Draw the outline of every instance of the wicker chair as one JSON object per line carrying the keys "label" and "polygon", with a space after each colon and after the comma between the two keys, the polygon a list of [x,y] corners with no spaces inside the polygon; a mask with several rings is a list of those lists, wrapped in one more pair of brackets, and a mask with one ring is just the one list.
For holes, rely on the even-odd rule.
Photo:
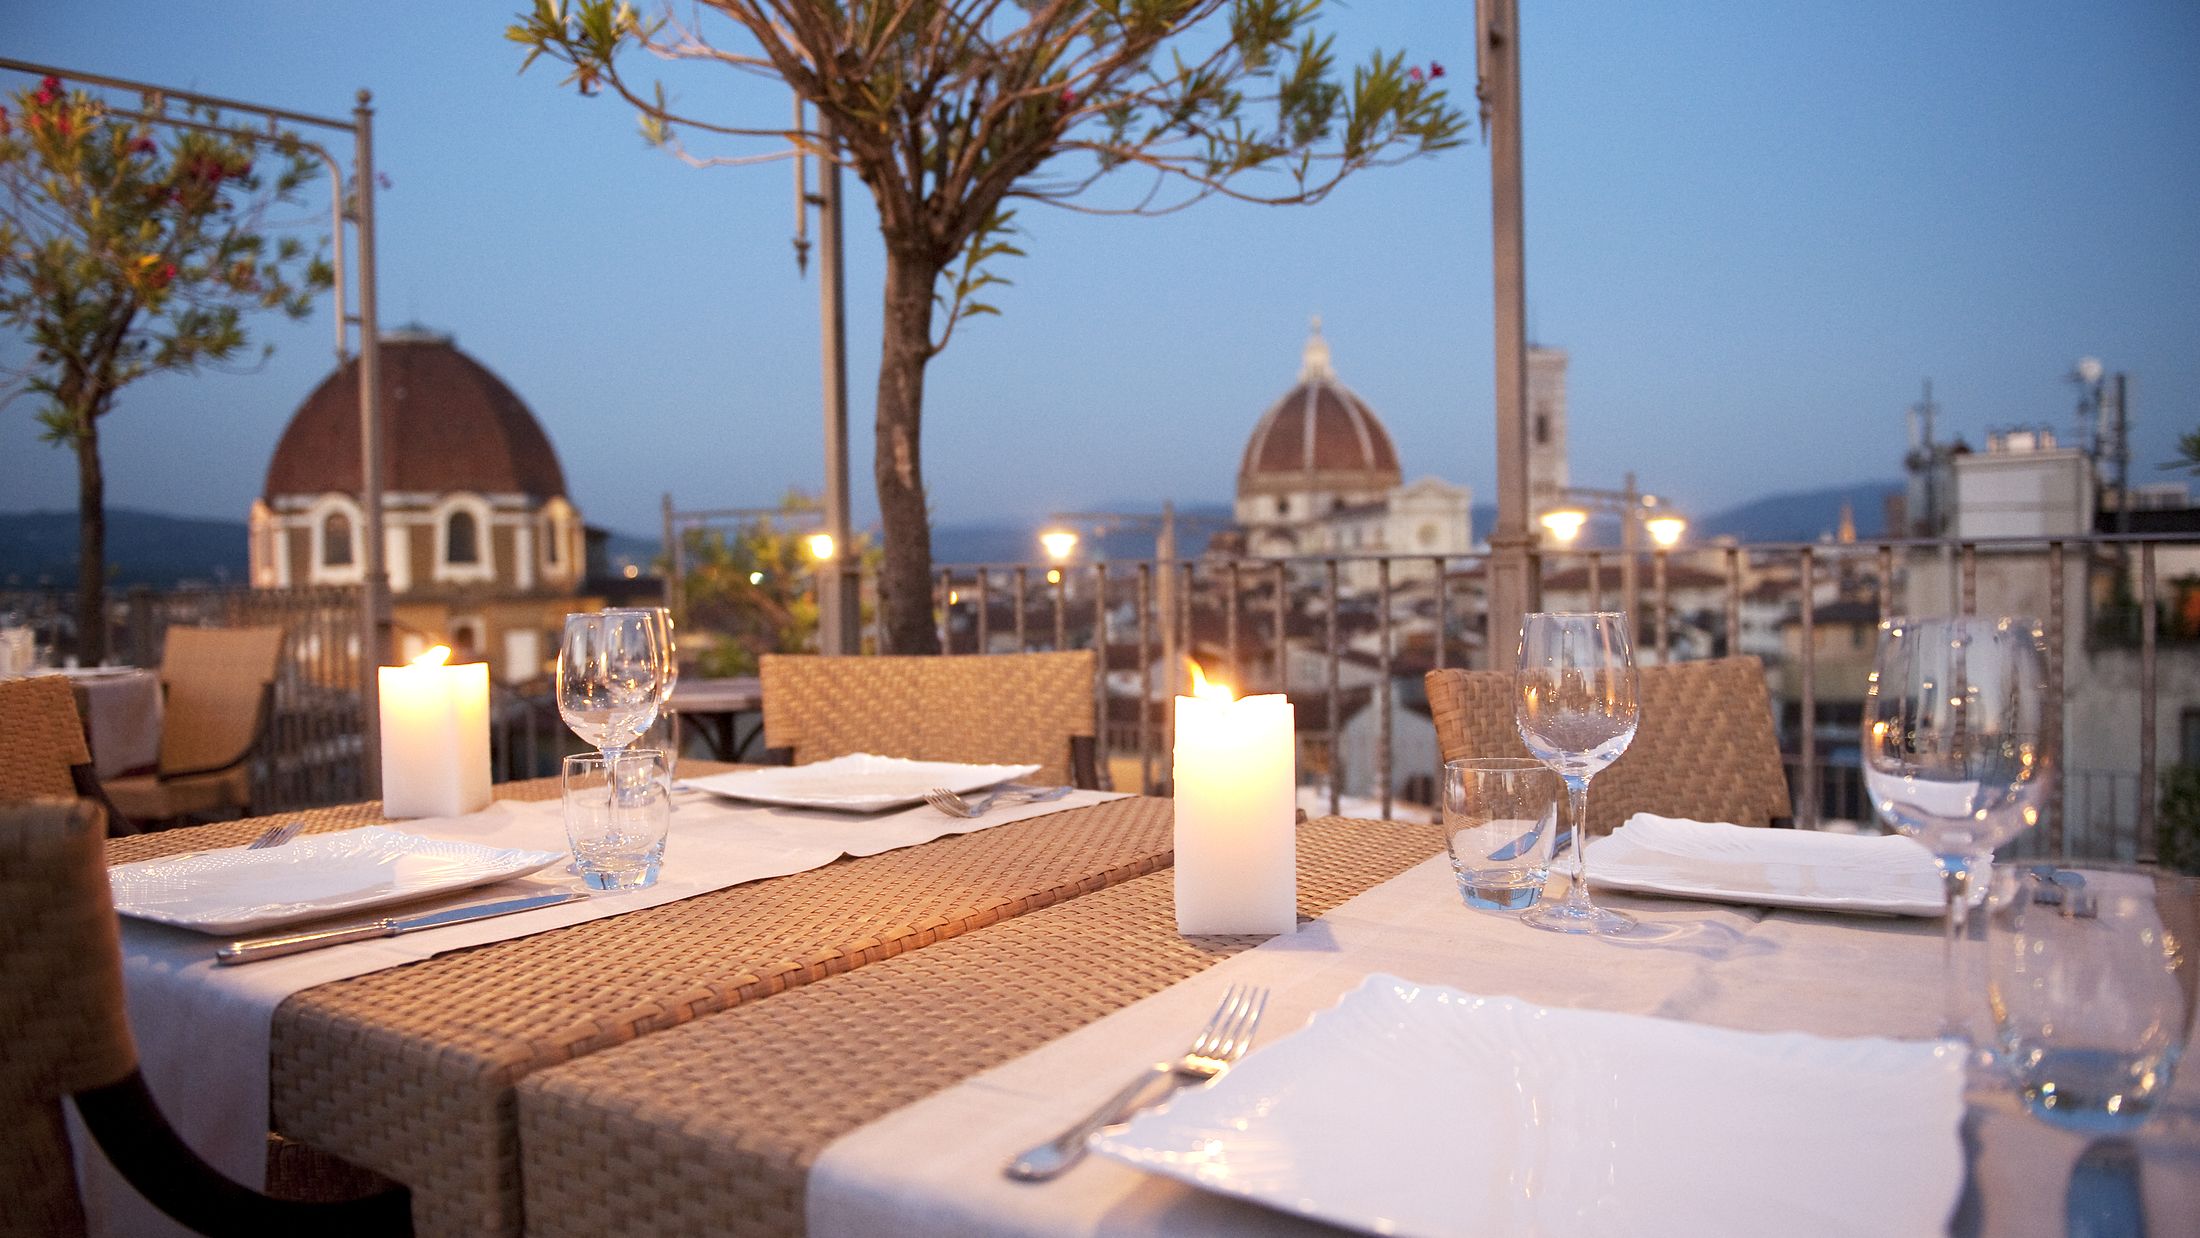
{"label": "wicker chair", "polygon": [[410,1197],[400,1188],[362,1200],[318,1204],[274,1199],[234,1183],[209,1167],[178,1139],[145,1088],[124,1010],[118,930],[107,881],[99,808],[81,800],[41,799],[0,806],[0,1027],[7,1028],[8,1052],[0,1056],[0,1121],[10,1133],[0,1144],[0,1234],[80,1234],[85,1228],[63,1117],[62,1101],[69,1098],[111,1164],[150,1202],[180,1223],[207,1235],[310,1233],[323,1236],[410,1233]]}
{"label": "wicker chair", "polygon": [[1095,756],[1095,655],[1090,651],[979,656],[895,656],[827,657],[766,655],[760,662],[765,743],[801,764],[859,752],[916,759],[1040,765],[1036,780],[1097,787]]}
{"label": "wicker chair", "polygon": [[[1774,734],[1762,666],[1755,657],[1733,657],[1640,668],[1640,728],[1625,754],[1595,778],[1589,808],[1591,830],[1606,833],[1637,812],[1758,826],[1787,820],[1792,810],[1782,763]],[[1527,756],[1514,724],[1513,677],[1509,672],[1448,669],[1428,672],[1426,686],[1443,758]]]}
{"label": "wicker chair", "polygon": [[[0,803],[21,801],[39,797],[88,798],[106,805],[106,797],[94,769],[77,700],[69,682],[61,676],[38,676],[0,682],[0,776]],[[109,824],[117,834],[135,832],[128,820],[109,806]]]}
{"label": "wicker chair", "polygon": [[164,715],[158,773],[112,779],[105,785],[114,805],[138,821],[163,820],[233,809],[249,813],[252,784],[251,760],[267,730],[272,708],[272,691],[285,635],[279,627],[222,629],[175,628],[168,631],[161,669]]}

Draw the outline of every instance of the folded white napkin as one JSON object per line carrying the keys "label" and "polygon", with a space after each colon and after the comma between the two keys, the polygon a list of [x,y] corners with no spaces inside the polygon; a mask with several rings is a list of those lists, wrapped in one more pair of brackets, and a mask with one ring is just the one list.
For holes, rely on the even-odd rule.
{"label": "folded white napkin", "polygon": [[1737,826],[1638,813],[1607,837],[1591,841],[1585,858],[1592,885],[1721,901],[1930,916],[1942,914],[1945,902],[1939,870],[1928,850],[1911,839],[1894,835],[1861,835]]}

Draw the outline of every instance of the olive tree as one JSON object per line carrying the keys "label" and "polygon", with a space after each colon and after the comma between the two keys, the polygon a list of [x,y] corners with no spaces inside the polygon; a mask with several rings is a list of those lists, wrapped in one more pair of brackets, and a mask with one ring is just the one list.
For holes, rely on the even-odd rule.
{"label": "olive tree", "polygon": [[[1101,212],[1161,214],[1216,195],[1258,203],[1314,203],[1352,172],[1455,145],[1464,123],[1435,82],[1442,67],[1407,66],[1402,54],[1379,54],[1342,76],[1329,39],[1315,30],[1321,0],[708,0],[645,18],[624,0],[538,0],[507,32],[532,64],[539,56],[570,66],[565,81],[586,94],[607,93],[640,110],[643,135],[697,164],[752,161],[773,151],[715,155],[694,144],[781,143],[846,166],[873,194],[885,253],[882,346],[876,392],[874,468],[886,556],[879,587],[889,652],[935,652],[928,520],[920,451],[926,368],[965,317],[992,312],[993,261],[1017,254],[1009,239],[1016,203],[1034,200]],[[781,81],[816,113],[815,125],[691,113],[660,82],[635,76],[635,60],[696,64]]]}

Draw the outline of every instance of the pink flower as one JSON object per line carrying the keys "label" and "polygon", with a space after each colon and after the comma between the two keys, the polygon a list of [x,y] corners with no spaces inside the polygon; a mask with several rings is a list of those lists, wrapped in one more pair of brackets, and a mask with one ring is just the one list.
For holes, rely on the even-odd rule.
{"label": "pink flower", "polygon": [[1409,67],[1408,73],[1409,79],[1416,84],[1422,83],[1424,79],[1423,70],[1417,66]]}

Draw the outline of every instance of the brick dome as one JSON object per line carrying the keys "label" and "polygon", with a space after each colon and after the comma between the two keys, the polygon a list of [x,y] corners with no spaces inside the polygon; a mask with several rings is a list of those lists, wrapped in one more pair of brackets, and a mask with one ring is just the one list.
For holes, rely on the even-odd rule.
{"label": "brick dome", "polygon": [[[462,491],[484,494],[522,494],[539,501],[566,494],[562,469],[548,437],[525,405],[498,376],[456,348],[450,337],[417,329],[384,334],[380,351],[384,405],[385,491],[433,494]],[[268,469],[264,497],[362,492],[357,358],[345,362],[307,397],[283,432]]]}
{"label": "brick dome", "polygon": [[1387,490],[1403,480],[1395,449],[1380,420],[1359,397],[1337,379],[1317,320],[1305,349],[1299,383],[1266,412],[1254,430],[1243,457],[1237,485],[1241,495],[1315,490]]}

